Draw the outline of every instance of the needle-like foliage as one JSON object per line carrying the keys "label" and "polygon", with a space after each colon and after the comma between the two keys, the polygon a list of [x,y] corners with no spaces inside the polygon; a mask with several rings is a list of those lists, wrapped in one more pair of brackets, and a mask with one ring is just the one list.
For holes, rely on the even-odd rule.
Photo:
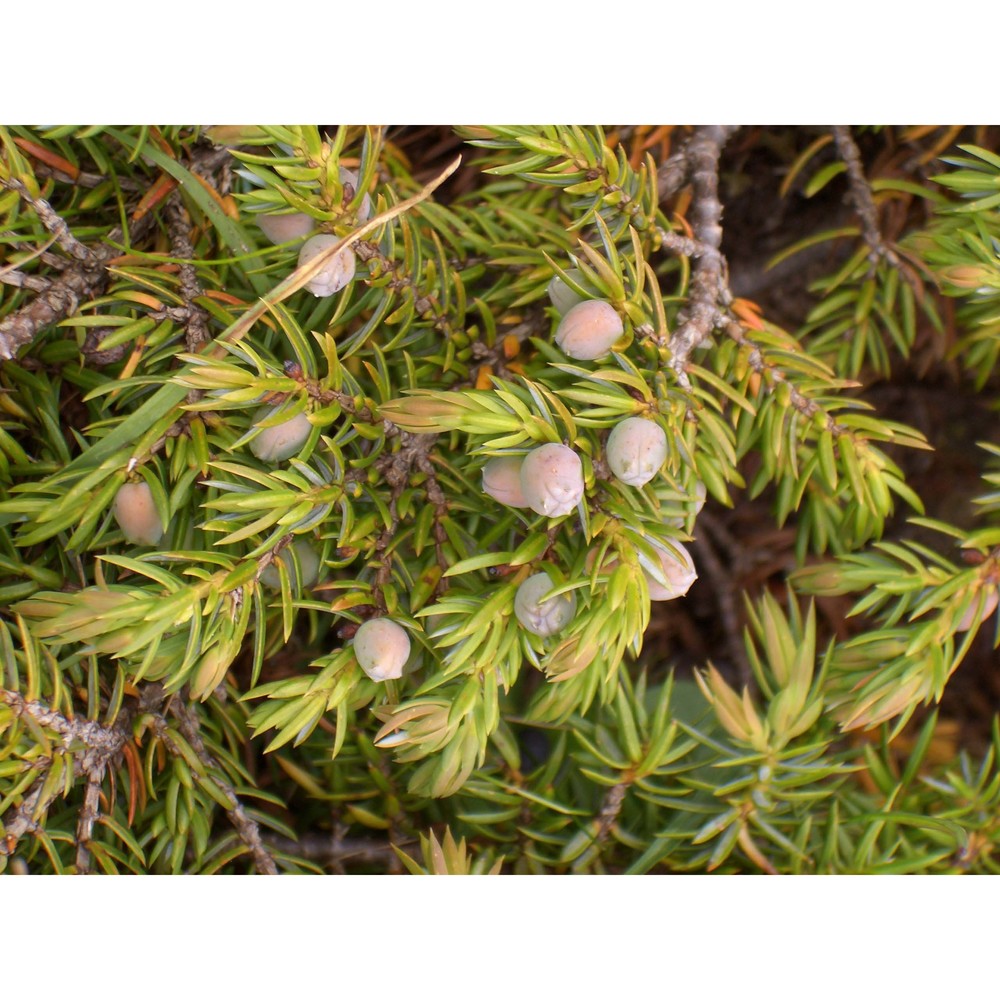
{"label": "needle-like foliage", "polygon": [[[982,631],[994,636],[1000,565],[997,441],[983,451],[981,521],[928,515],[911,473],[917,454],[938,460],[920,429],[886,415],[864,388],[910,366],[922,376],[946,370],[995,408],[1000,285],[1000,157],[980,145],[930,149],[938,170],[868,177],[857,135],[838,126],[786,158],[782,198],[820,199],[841,185],[842,224],[804,232],[771,262],[776,269],[828,247],[799,326],[786,329],[757,302],[735,295],[722,241],[725,150],[756,138],[733,128],[463,127],[450,134],[456,157],[419,165],[401,136],[377,127],[0,127],[0,870],[38,872],[836,872],[991,871],[995,868],[998,730],[942,759],[938,703]],[[705,498],[715,511],[760,507],[791,538],[778,586],[738,586],[725,528],[703,531]],[[718,605],[711,656],[685,672],[650,639],[688,598],[693,566]],[[651,421],[667,439],[662,465],[641,487],[622,482],[608,467],[607,437],[626,417]],[[621,326],[615,342],[569,357],[555,335],[569,304],[602,301]],[[571,451],[581,482],[526,481],[549,467],[524,457],[549,444]],[[483,489],[484,465],[511,458],[504,504]],[[871,133],[926,152],[935,131]],[[525,612],[522,584],[543,574],[552,586]],[[357,628],[377,618],[391,621],[360,651]],[[816,611],[850,595],[846,623]],[[314,234],[332,237],[317,257],[298,253]]]}

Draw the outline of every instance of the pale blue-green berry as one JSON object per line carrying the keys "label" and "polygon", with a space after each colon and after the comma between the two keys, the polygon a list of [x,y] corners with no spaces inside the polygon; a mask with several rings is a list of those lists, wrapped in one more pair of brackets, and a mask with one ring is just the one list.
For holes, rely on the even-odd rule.
{"label": "pale blue-green berry", "polygon": [[155,505],[150,487],[144,480],[136,483],[126,483],[118,490],[112,505],[112,512],[127,541],[133,544],[144,545],[155,545],[162,539],[165,529]]}
{"label": "pale blue-green berry", "polygon": [[[275,562],[280,561],[284,566],[294,589],[297,561],[299,578],[298,582],[300,589],[309,587],[317,580],[319,568],[319,557],[314,548],[305,539],[297,539],[290,548],[284,549],[260,574],[260,582],[271,589],[279,590],[281,585],[279,570]],[[291,554],[294,550],[294,560]]]}
{"label": "pale blue-green berry", "polygon": [[654,601],[668,601],[685,595],[697,578],[697,573],[692,559],[686,548],[678,542],[673,542],[670,549],[654,544],[657,561],[655,565],[643,554],[639,554],[639,561],[647,581],[650,599]]}
{"label": "pale blue-green berry", "polygon": [[[321,270],[306,284],[306,288],[319,298],[332,295],[344,288],[354,278],[356,264],[354,252],[347,246],[327,261]],[[307,240],[300,250],[298,261],[299,266],[304,265],[330,247],[340,242],[340,238],[330,234],[319,234]]]}
{"label": "pale blue-green berry", "polygon": [[482,472],[482,482],[484,492],[506,506],[521,508],[529,506],[522,492],[520,476],[523,458],[519,456],[501,456],[489,460],[484,466]]}
{"label": "pale blue-green berry", "polygon": [[[551,303],[562,316],[575,306],[583,302],[585,298],[568,285],[560,276],[556,275],[550,281],[547,290]],[[581,271],[575,268],[565,270],[565,274],[578,284],[585,285]]]}
{"label": "pale blue-green berry", "polygon": [[315,229],[315,220],[310,216],[304,213],[286,213],[284,214],[261,214],[256,216],[256,223],[267,238],[274,244],[279,244],[307,236]]}
{"label": "pale blue-green berry", "polygon": [[514,609],[517,619],[526,630],[538,636],[546,637],[558,633],[572,620],[576,607],[576,599],[572,593],[560,595],[546,600],[541,600],[553,587],[553,583],[547,573],[542,572],[529,577],[520,584],[515,596]]}
{"label": "pale blue-green berry", "polygon": [[608,466],[619,481],[631,486],[642,487],[653,479],[664,463],[667,453],[667,437],[661,426],[654,421],[638,417],[631,417],[623,420],[614,427],[607,440],[606,455]]}
{"label": "pale blue-green berry", "polygon": [[523,460],[520,473],[521,492],[528,506],[537,513],[551,517],[558,517],[570,513],[577,505],[583,496],[585,486],[581,460],[573,450],[561,444],[551,443],[535,448]]}
{"label": "pale blue-green berry", "polygon": [[[270,462],[282,461],[298,453],[311,433],[312,427],[306,414],[302,412],[286,421],[273,426],[263,428],[250,442],[250,450],[260,460]],[[268,407],[258,412],[254,422],[258,424],[265,420],[275,411],[276,407]]]}
{"label": "pale blue-green berry", "polygon": [[571,307],[560,322],[555,335],[556,344],[570,357],[577,360],[594,360],[607,355],[614,344],[621,336],[624,329],[621,317],[609,303],[601,300],[588,300]]}
{"label": "pale blue-green berry", "polygon": [[404,666],[410,654],[411,645],[407,632],[395,622],[387,618],[376,618],[364,622],[358,629],[355,635],[353,644],[357,661],[369,678],[375,681],[380,682],[401,677]]}

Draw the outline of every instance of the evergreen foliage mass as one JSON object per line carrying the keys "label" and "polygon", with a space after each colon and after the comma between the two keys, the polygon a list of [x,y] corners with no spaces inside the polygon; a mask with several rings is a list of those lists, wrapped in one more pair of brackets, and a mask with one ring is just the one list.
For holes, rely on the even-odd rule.
{"label": "evergreen foliage mass", "polygon": [[[929,513],[913,469],[934,469],[942,457],[914,425],[888,417],[869,390],[897,379],[945,383],[996,416],[1000,346],[1000,163],[987,130],[465,127],[446,132],[448,156],[423,155],[403,131],[358,127],[10,127],[0,129],[0,862],[7,873],[492,872],[996,872],[1000,842],[1000,722],[953,745],[953,722],[936,708],[976,647],[996,664],[1000,539],[1000,436],[982,425],[977,510]],[[764,148],[776,163],[772,198],[836,209],[832,228],[804,221],[769,266],[812,261],[807,307],[787,329],[740,284],[723,251],[723,207],[748,159]],[[710,657],[692,665],[664,651],[663,626],[678,617],[695,584],[714,604]],[[750,587],[736,580],[737,552],[751,551],[768,529],[790,539],[782,570]],[[765,510],[735,539],[724,515]]]}

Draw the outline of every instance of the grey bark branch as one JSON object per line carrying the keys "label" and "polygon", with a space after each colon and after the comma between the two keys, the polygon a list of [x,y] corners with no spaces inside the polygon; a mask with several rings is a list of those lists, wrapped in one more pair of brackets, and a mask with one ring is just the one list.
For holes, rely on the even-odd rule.
{"label": "grey bark branch", "polygon": [[51,286],[51,280],[40,276],[32,275],[27,275],[17,269],[9,268],[0,269],[0,283],[19,288],[25,288],[37,292],[44,292]]}
{"label": "grey bark branch", "polygon": [[[819,404],[805,396],[783,372],[765,359],[761,351],[746,337],[743,326],[730,312],[732,297],[729,287],[726,260],[721,252],[722,230],[722,207],[718,195],[719,165],[722,148],[739,127],[731,126],[700,126],[678,156],[684,159],[693,189],[691,216],[695,240],[665,233],[664,245],[693,258],[689,303],[679,316],[679,324],[669,342],[670,363],[680,385],[686,388],[691,384],[685,368],[691,351],[717,328],[748,350],[748,365],[764,379],[771,391],[782,383],[788,384],[790,405],[805,417],[814,417],[821,408]],[[838,144],[844,143],[842,152],[860,204],[865,203],[864,213],[874,225],[870,235],[882,256],[891,263],[897,263],[895,255],[883,244],[877,225],[877,214],[861,166],[860,155],[847,129],[841,129]],[[826,414],[826,427],[835,437],[848,433],[848,429]],[[742,672],[745,659],[733,650],[734,657]],[[672,168],[674,177],[679,177],[680,163],[677,159]]]}
{"label": "grey bark branch", "polygon": [[[0,321],[0,361],[13,359],[20,348],[31,342],[43,330],[73,315],[83,302],[102,293],[110,282],[106,264],[122,252],[116,247],[110,246],[111,242],[122,243],[124,231],[118,226],[108,234],[106,242],[94,247],[85,246],[73,236],[65,222],[44,199],[34,199],[20,181],[12,180],[6,184],[29,202],[48,231],[54,235],[62,248],[75,259],[76,263],[69,267],[32,301]],[[229,149],[205,148],[195,150],[190,165],[193,172],[209,178],[232,162]],[[84,352],[96,363],[109,363],[122,357],[123,349],[112,352],[97,352],[99,338],[86,342]],[[157,222],[152,213],[148,213],[132,225],[130,243],[140,242]]]}
{"label": "grey bark branch", "polygon": [[[342,837],[338,832],[327,835],[309,834],[296,841],[283,836],[273,835],[268,837],[268,844],[273,850],[334,867],[341,867],[345,861],[392,865],[397,859],[390,840]],[[414,841],[403,841],[395,845],[401,848],[409,846]]]}
{"label": "grey bark branch", "polygon": [[601,844],[607,837],[619,815],[629,787],[629,782],[622,781],[611,787],[606,794],[597,817],[598,825],[595,840]]}
{"label": "grey bark branch", "polygon": [[[105,243],[92,250],[89,258],[66,270],[32,301],[0,321],[0,361],[12,359],[20,348],[29,343],[43,330],[74,314],[83,302],[103,292],[109,281],[107,262],[120,254],[120,250]],[[136,223],[131,232],[132,242],[140,241],[154,224],[153,216],[145,216]],[[121,241],[123,231],[117,227],[108,234],[108,241]]]}
{"label": "grey bark branch", "polygon": [[688,175],[688,160],[685,148],[669,157],[657,170],[657,181],[658,197],[661,202],[668,200],[684,186]]}
{"label": "grey bark branch", "polygon": [[88,874],[90,870],[91,853],[88,847],[92,838],[94,825],[100,814],[100,792],[105,772],[105,765],[100,765],[88,773],[83,805],[78,816],[76,835],[77,846],[75,864],[77,874]]}
{"label": "grey bark branch", "polygon": [[[100,789],[108,766],[115,765],[130,734],[133,719],[139,714],[154,712],[154,730],[171,753],[180,753],[171,737],[169,727],[158,711],[165,698],[162,685],[150,684],[145,687],[138,701],[121,711],[114,724],[108,727],[96,722],[68,718],[43,703],[25,700],[18,692],[0,688],[0,701],[10,706],[16,715],[28,715],[37,723],[61,737],[65,752],[74,753],[74,773],[86,775],[87,785],[77,824],[77,870],[83,874],[89,870],[91,856],[88,846],[99,814]],[[170,712],[178,720],[178,728],[209,772],[208,778],[221,790],[231,805],[227,813],[241,839],[249,848],[258,872],[277,875],[276,863],[263,845],[258,825],[246,812],[231,786],[217,776],[222,771],[205,746],[192,713],[175,699],[170,703]],[[5,840],[0,843],[0,854],[11,854],[21,836],[37,828],[31,817],[37,808],[45,776],[44,772],[33,784],[5,828]]]}
{"label": "grey bark branch", "polygon": [[720,306],[726,306],[725,261],[720,249],[722,238],[722,206],[718,197],[719,162],[723,146],[736,130],[736,126],[703,126],[698,128],[685,149],[693,191],[691,215],[695,239],[702,249],[693,266],[688,306],[681,312],[679,325],[670,340],[671,365],[680,384],[686,387],[690,384],[685,369],[690,352],[711,334],[717,322]]}
{"label": "grey bark branch", "polygon": [[[202,739],[196,718],[190,710],[177,699],[170,704],[170,712],[177,719],[178,728],[208,771],[208,777],[224,795],[231,807],[227,814],[241,840],[249,849],[258,873],[272,875],[279,874],[272,856],[264,845],[258,824],[246,812],[230,784],[217,776],[222,773],[220,766],[207,750]],[[165,721],[158,720],[155,729],[169,750],[174,753]]]}
{"label": "grey bark branch", "polygon": [[74,236],[67,224],[44,198],[35,198],[20,180],[12,178],[4,182],[5,186],[16,192],[31,206],[39,220],[60,246],[67,254],[82,263],[90,263],[93,259],[93,251]]}
{"label": "grey bark branch", "polygon": [[878,213],[869,183],[866,178],[859,149],[853,138],[850,128],[846,126],[833,126],[832,130],[837,150],[847,169],[851,199],[861,221],[863,236],[870,250],[869,259],[874,266],[882,258],[895,267],[899,266],[900,262],[896,254],[885,242],[882,236],[878,218]]}
{"label": "grey bark branch", "polygon": [[[189,263],[179,265],[179,273],[181,281],[181,291],[188,311],[184,322],[188,352],[195,352],[201,344],[210,338],[207,313],[193,301],[204,293],[193,265]],[[172,247],[173,255],[189,261],[194,259],[194,250],[190,240],[190,223],[187,219],[179,195],[175,192],[170,198],[165,209],[165,214]]]}
{"label": "grey bark branch", "polygon": [[126,733],[116,726],[108,728],[97,722],[68,718],[41,702],[25,700],[19,693],[5,689],[0,689],[0,699],[11,708],[16,716],[27,715],[40,725],[62,737],[65,750],[73,751],[72,742],[82,743],[87,749],[111,755],[119,751],[126,738]]}
{"label": "grey bark branch", "polygon": [[696,240],[671,231],[659,229],[658,233],[665,248],[676,254],[696,258],[714,253],[716,248],[707,247]]}
{"label": "grey bark branch", "polygon": [[[86,775],[87,786],[77,825],[77,869],[81,874],[89,871],[90,853],[88,847],[99,812],[100,789],[108,766],[116,764],[130,734],[132,721],[137,714],[156,709],[164,698],[162,685],[150,684],[145,687],[138,701],[122,709],[113,725],[109,727],[93,721],[70,719],[41,702],[27,700],[17,692],[0,687],[0,701],[8,705],[16,716],[28,715],[39,725],[61,737],[64,752],[73,754],[74,775]],[[40,803],[42,789],[47,773],[47,768],[28,790],[10,821],[5,824],[5,838],[0,843],[0,855],[12,855],[21,837],[39,828],[32,817],[38,808],[47,809],[51,800]],[[56,788],[52,798],[61,790]]]}
{"label": "grey bark branch", "polygon": [[32,784],[25,794],[11,818],[4,823],[4,837],[0,841],[0,855],[5,856],[12,854],[21,838],[26,834],[38,830],[38,825],[32,818],[40,798],[45,777],[44,772]]}

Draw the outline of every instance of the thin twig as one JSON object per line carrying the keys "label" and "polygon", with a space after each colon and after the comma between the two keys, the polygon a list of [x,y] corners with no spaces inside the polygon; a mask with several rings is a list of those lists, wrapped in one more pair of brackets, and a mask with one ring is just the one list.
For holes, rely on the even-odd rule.
{"label": "thin twig", "polygon": [[709,247],[691,238],[660,228],[658,232],[663,247],[678,255],[696,258],[712,254],[716,252],[715,248]]}
{"label": "thin twig", "polygon": [[11,178],[1,183],[10,189],[18,193],[31,207],[42,224],[66,253],[81,263],[90,264],[94,258],[94,251],[76,238],[71,231],[69,226],[45,199],[34,197],[23,182],[15,178]]}
{"label": "thin twig", "polygon": [[865,175],[860,152],[848,126],[833,126],[832,130],[838,153],[846,166],[850,188],[851,199],[861,220],[863,236],[870,250],[869,259],[874,267],[881,258],[896,268],[900,266],[899,258],[883,239],[879,225],[878,214],[870,186]]}
{"label": "thin twig", "polygon": [[100,791],[104,776],[105,769],[103,765],[95,768],[87,774],[87,782],[83,805],[79,813],[76,832],[76,841],[77,847],[75,863],[77,874],[89,874],[91,856],[89,845],[92,838],[94,825],[99,816],[100,808]]}
{"label": "thin twig", "polygon": [[70,719],[41,702],[25,700],[19,693],[0,687],[0,699],[11,708],[16,716],[27,715],[40,725],[62,737],[65,749],[70,750],[73,742],[82,743],[86,748],[111,755],[119,751],[127,735],[116,726],[110,728],[93,721]]}
{"label": "thin twig", "polygon": [[[31,342],[43,330],[74,314],[81,303],[102,293],[111,279],[106,264],[121,253],[119,248],[110,244],[123,242],[124,232],[119,226],[110,231],[102,244],[90,248],[73,236],[67,224],[44,199],[35,199],[20,180],[6,181],[7,186],[16,191],[30,204],[45,227],[55,236],[61,247],[75,259],[76,263],[67,268],[29,303],[0,321],[0,361],[13,359],[21,347]],[[190,163],[192,172],[207,177],[228,164],[232,158],[229,150],[206,147],[195,150]],[[125,351],[123,347],[100,353],[97,348],[103,334],[87,338],[83,351],[94,363],[105,364],[119,360]],[[129,243],[139,243],[155,225],[155,215],[148,213],[132,223]]]}
{"label": "thin twig", "polygon": [[29,832],[34,833],[39,829],[37,822],[33,819],[33,815],[39,802],[46,775],[44,772],[35,780],[24,794],[22,800],[11,816],[4,821],[4,835],[0,842],[0,855],[7,856],[12,855],[20,839]]}
{"label": "thin twig", "polygon": [[719,162],[723,146],[736,129],[732,126],[703,126],[698,128],[687,145],[685,152],[690,169],[693,194],[691,213],[695,239],[703,250],[694,262],[688,304],[679,317],[680,324],[670,340],[671,365],[681,385],[687,387],[689,382],[685,367],[691,351],[710,335],[717,322],[720,306],[726,306],[725,261],[720,249],[722,238],[722,207],[718,196]]}
{"label": "thin twig", "polygon": [[687,180],[689,169],[689,162],[687,154],[687,143],[684,148],[669,157],[657,170],[657,186],[660,203],[667,201],[681,189]]}
{"label": "thin twig", "polygon": [[[122,230],[116,227],[108,234],[107,241],[92,251],[89,258],[66,270],[30,302],[0,321],[0,361],[12,359],[20,348],[29,343],[43,330],[56,324],[74,314],[81,303],[103,292],[110,279],[106,264],[120,254],[120,250],[109,243],[122,240]],[[149,214],[134,224],[131,234],[132,243],[140,241],[154,224],[154,218]]]}
{"label": "thin twig", "polygon": [[[390,840],[342,837],[338,830],[330,834],[307,834],[297,841],[278,835],[268,835],[267,843],[272,850],[335,867],[341,866],[347,861],[358,863],[380,863],[392,866],[397,859]],[[401,848],[409,847],[416,841],[404,840],[395,845]]]}
{"label": "thin twig", "polygon": [[[59,182],[89,189],[95,188],[105,183],[108,179],[106,175],[84,171],[80,171],[74,178],[65,172],[33,159],[32,170],[36,177],[45,178],[51,178]],[[118,176],[116,180],[117,185],[125,192],[138,192],[143,189],[138,182],[128,177]]]}
{"label": "thin twig", "polygon": [[357,406],[353,397],[336,389],[323,387],[318,379],[303,379],[301,381],[310,397],[317,400],[325,406],[335,403],[341,408],[342,412],[350,416],[354,421],[374,425],[382,424],[383,433],[388,437],[396,436],[399,432],[398,428],[392,422],[387,419],[379,417],[366,406]]}
{"label": "thin twig", "polygon": [[[41,702],[29,701],[17,692],[0,687],[0,700],[11,708],[16,716],[27,715],[38,724],[61,736],[64,753],[72,753],[74,774],[87,776],[87,786],[77,825],[77,870],[83,874],[89,869],[90,853],[87,848],[99,813],[100,788],[109,765],[117,765],[122,749],[130,734],[132,721],[137,714],[156,709],[164,698],[162,684],[148,684],[143,690],[138,700],[130,701],[110,727],[96,722],[69,718]],[[37,831],[38,827],[32,817],[38,808],[47,810],[51,800],[40,803],[41,793],[48,769],[33,784],[10,820],[5,823],[5,840],[0,843],[0,854],[12,854],[24,833]],[[85,749],[82,753],[72,744],[82,744]],[[53,791],[52,799],[61,791],[61,786]]]}
{"label": "thin twig", "polygon": [[597,843],[602,843],[607,837],[619,815],[631,782],[623,780],[608,789],[596,818],[598,825],[595,839]]}
{"label": "thin twig", "polygon": [[423,319],[430,319],[434,327],[448,338],[452,338],[455,332],[446,311],[441,308],[436,295],[422,292],[414,278],[403,272],[403,262],[394,260],[386,256],[376,243],[359,239],[354,248],[357,258],[366,263],[375,261],[381,271],[372,277],[379,277],[384,274],[389,273],[393,275],[386,286],[391,291],[408,292],[412,297],[415,311]]}
{"label": "thin twig", "polygon": [[[727,316],[721,316],[720,323],[726,334],[742,347],[747,348],[747,363],[752,370],[764,379],[769,391],[774,391],[775,387],[783,382],[788,385],[790,405],[805,417],[812,418],[823,409],[819,404],[805,396],[781,370],[766,360],[759,348],[747,339],[743,325],[737,320]],[[825,418],[826,428],[836,437],[845,434],[852,436],[849,428],[836,422],[828,412]]]}
{"label": "thin twig", "polygon": [[443,523],[448,513],[447,500],[437,480],[437,472],[430,452],[439,436],[435,434],[412,434],[401,430],[399,434],[401,445],[399,450],[378,460],[375,466],[390,487],[389,513],[390,522],[376,540],[375,549],[380,563],[372,587],[377,608],[385,612],[385,603],[382,591],[391,578],[392,558],[389,547],[398,534],[399,526],[397,502],[409,483],[412,470],[417,469],[426,477],[423,486],[429,502],[434,507],[434,541],[436,558],[443,575],[449,565],[444,550],[447,536]]}
{"label": "thin twig", "polygon": [[16,269],[8,267],[0,270],[0,283],[19,288],[25,288],[37,292],[43,292],[48,290],[52,283],[51,279],[35,275],[27,275]]}
{"label": "thin twig", "polygon": [[[204,294],[195,269],[189,262],[178,265],[181,284],[181,293],[186,304],[186,316],[183,322],[188,352],[194,352],[210,337],[207,312],[195,303],[195,299]],[[165,207],[165,214],[173,256],[188,261],[194,260],[194,251],[190,237],[190,223],[177,191],[169,199]]]}
{"label": "thin twig", "polygon": [[[231,785],[219,776],[222,772],[220,766],[207,750],[200,733],[197,717],[177,698],[170,703],[169,712],[177,719],[178,728],[208,772],[208,777],[222,793],[230,804],[227,814],[241,840],[249,849],[258,873],[272,875],[278,874],[275,861],[264,845],[258,824],[245,810]],[[157,734],[172,753],[178,753],[169,735],[169,729],[164,720],[158,719],[154,725]]]}

